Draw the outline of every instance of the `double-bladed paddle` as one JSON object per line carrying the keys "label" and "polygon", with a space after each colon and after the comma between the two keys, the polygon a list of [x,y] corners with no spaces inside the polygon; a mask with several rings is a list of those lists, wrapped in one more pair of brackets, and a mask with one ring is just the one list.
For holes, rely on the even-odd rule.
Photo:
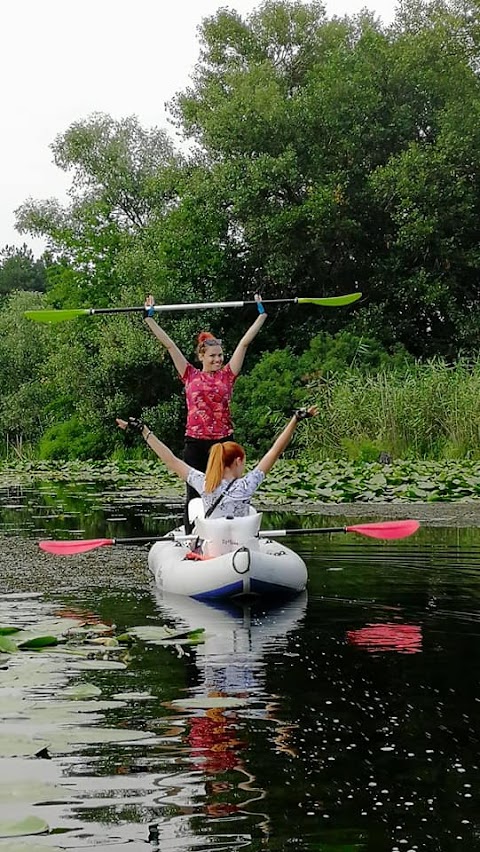
{"label": "double-bladed paddle", "polygon": [[[135,307],[84,308],[72,309],[51,309],[26,311],[24,315],[29,319],[39,322],[48,323],[57,323],[74,319],[78,317],[107,314],[144,312],[144,306]],[[312,298],[303,297],[261,300],[263,304],[279,304],[283,303],[308,304],[324,307],[340,307],[353,303],[361,298],[362,292],[339,296]],[[206,310],[230,308],[239,308],[249,305],[256,305],[257,301],[231,301],[229,302],[197,303],[191,303],[167,305],[162,304],[152,306],[155,312],[168,312],[198,310]]]}
{"label": "double-bladed paddle", "polygon": [[[335,533],[355,533],[377,539],[400,539],[408,537],[417,531],[420,525],[417,520],[406,520],[382,522],[340,527],[308,529],[261,530],[258,536],[262,538],[274,538],[295,535],[326,534]],[[185,535],[181,534],[170,534],[166,536],[157,537],[153,536],[143,537],[112,539],[102,539],[67,541],[44,540],[39,542],[40,549],[55,555],[73,555],[85,552],[101,547],[115,545],[136,545],[152,543],[159,541],[173,541],[184,542],[196,539],[198,534]]]}

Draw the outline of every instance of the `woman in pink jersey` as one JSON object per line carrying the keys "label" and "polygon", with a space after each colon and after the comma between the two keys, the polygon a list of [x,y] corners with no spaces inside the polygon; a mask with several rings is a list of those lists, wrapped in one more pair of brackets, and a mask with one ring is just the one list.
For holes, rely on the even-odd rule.
{"label": "woman in pink jersey", "polygon": [[[153,296],[148,296],[145,305],[146,314],[145,321],[154,335],[167,350],[185,388],[187,407],[187,418],[184,451],[184,460],[187,465],[202,472],[206,470],[210,448],[213,444],[233,440],[233,428],[230,407],[234,384],[242,368],[247,349],[262,327],[267,317],[259,295],[255,295],[259,315],[241,339],[228,363],[224,364],[222,342],[206,331],[199,334],[196,352],[202,369],[196,368],[189,363],[179,348],[155,320],[153,310],[149,311],[154,305]],[[191,527],[188,517],[188,502],[198,495],[197,491],[187,482],[186,506],[184,519],[186,532],[190,531]]]}

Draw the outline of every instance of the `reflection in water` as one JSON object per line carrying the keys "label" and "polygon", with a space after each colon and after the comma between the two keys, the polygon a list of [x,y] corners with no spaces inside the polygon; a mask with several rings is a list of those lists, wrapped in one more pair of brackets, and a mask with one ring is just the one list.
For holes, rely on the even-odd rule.
{"label": "reflection in water", "polygon": [[[69,659],[67,672],[60,653],[54,656],[57,674],[51,686],[42,682],[47,655],[34,656],[29,681],[38,694],[42,718],[53,709],[58,729],[64,726],[65,703],[58,707],[65,684],[78,680],[102,689],[101,697],[75,707],[93,727],[145,732],[149,738],[132,742],[93,742],[47,760],[26,760],[21,775],[60,786],[55,797],[36,799],[32,807],[61,833],[39,838],[40,847],[78,850],[92,847],[119,852],[126,847],[199,852],[213,849],[280,852],[375,852],[480,850],[478,709],[480,704],[480,530],[423,527],[413,539],[383,544],[347,536],[299,536],[292,544],[309,566],[309,596],[271,613],[216,608],[183,599],[173,601],[159,598],[147,576],[145,551],[103,550],[61,562],[44,554],[37,564],[36,549],[26,537],[76,537],[106,537],[169,529],[173,508],[113,485],[67,484],[62,494],[46,482],[35,491],[25,490],[0,504],[0,531],[9,536],[0,540],[0,580],[8,562],[10,586],[30,568],[31,588],[42,578],[52,610],[93,613],[92,621],[115,622],[119,631],[132,626],[164,622],[207,628],[205,645],[160,647],[137,643],[126,670],[83,669],[84,661]],[[298,517],[265,518],[267,527],[299,526]],[[22,712],[3,691],[3,718]],[[311,526],[331,525],[327,518],[309,516],[301,522]],[[0,772],[10,785],[12,768],[0,759]],[[0,622],[13,618],[0,597]],[[132,694],[150,694],[149,700],[127,698]],[[116,585],[119,573],[127,579]]]}
{"label": "reflection in water", "polygon": [[196,683],[181,702],[189,714],[183,719],[192,765],[204,779],[205,814],[210,817],[223,817],[237,813],[253,817],[259,831],[265,839],[270,831],[270,817],[255,805],[265,799],[266,791],[258,783],[254,773],[248,766],[248,720],[266,720],[276,729],[272,739],[276,749],[293,755],[294,751],[289,744],[291,726],[276,717],[281,705],[265,691],[265,655],[272,648],[277,655],[286,646],[290,632],[299,627],[306,610],[307,597],[305,592],[295,600],[286,602],[283,607],[255,613],[247,604],[237,608],[233,603],[213,606],[180,596],[157,596],[158,607],[163,616],[174,620],[175,624],[192,630],[202,626],[206,632],[205,642],[195,648]]}
{"label": "reflection in water", "polygon": [[416,653],[421,651],[422,645],[422,635],[420,626],[396,623],[385,623],[381,624],[371,624],[359,629],[347,631],[347,638],[349,642],[370,652],[389,651],[394,651],[402,653]]}

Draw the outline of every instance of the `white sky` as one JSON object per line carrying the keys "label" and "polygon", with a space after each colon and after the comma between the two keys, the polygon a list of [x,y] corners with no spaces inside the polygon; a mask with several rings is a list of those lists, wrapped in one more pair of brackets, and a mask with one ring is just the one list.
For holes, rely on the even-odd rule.
{"label": "white sky", "polygon": [[[0,51],[0,77],[2,81],[0,103],[0,248],[25,242],[39,255],[44,246],[40,241],[18,234],[14,227],[14,210],[29,197],[37,199],[52,197],[63,199],[70,179],[53,164],[49,144],[75,121],[83,119],[93,112],[105,112],[118,119],[135,113],[144,126],[167,126],[165,103],[188,84],[189,76],[198,57],[197,28],[203,18],[212,15],[221,7],[231,7],[245,17],[260,4],[256,0],[96,0],[1,0],[2,45]],[[365,7],[375,12],[386,22],[391,20],[396,3],[391,0],[326,0],[327,15],[353,14]]]}

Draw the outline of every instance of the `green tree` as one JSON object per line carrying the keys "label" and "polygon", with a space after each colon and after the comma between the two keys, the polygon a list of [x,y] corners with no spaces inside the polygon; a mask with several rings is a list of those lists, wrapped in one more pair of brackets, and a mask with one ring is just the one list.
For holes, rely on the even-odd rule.
{"label": "green tree", "polygon": [[[200,147],[225,195],[231,218],[230,230],[242,248],[245,264],[276,283],[277,292],[320,294],[350,290],[357,285],[368,296],[369,308],[358,313],[358,331],[374,330],[389,346],[399,340],[418,355],[477,347],[479,342],[478,323],[471,322],[477,307],[472,270],[476,262],[478,206],[475,129],[478,123],[479,83],[475,69],[478,52],[479,10],[474,4],[436,2],[403,4],[393,25],[386,28],[370,16],[328,21],[320,4],[266,2],[246,20],[225,9],[203,23],[201,55],[191,87],[176,97],[172,108],[179,127]],[[330,314],[324,325],[332,331],[345,321],[340,313]],[[433,216],[423,212],[422,201],[435,207]],[[315,329],[311,320],[304,325],[307,332]],[[466,116],[466,137],[461,137]]]}
{"label": "green tree", "polygon": [[46,274],[44,262],[35,258],[32,251],[24,243],[20,248],[6,245],[0,252],[0,296],[9,294],[16,290],[44,292],[46,284]]}
{"label": "green tree", "polygon": [[52,303],[75,305],[88,303],[93,297],[98,304],[105,304],[117,295],[124,281],[121,272],[121,257],[138,243],[143,230],[155,211],[168,207],[175,195],[170,175],[179,158],[174,152],[166,133],[160,129],[144,130],[134,116],[118,121],[106,115],[94,114],[88,119],[74,123],[64,134],[57,137],[52,146],[55,164],[63,170],[72,173],[71,202],[64,207],[55,199],[40,201],[28,200],[17,212],[17,226],[22,231],[46,237],[52,265],[48,272],[49,298]]}

